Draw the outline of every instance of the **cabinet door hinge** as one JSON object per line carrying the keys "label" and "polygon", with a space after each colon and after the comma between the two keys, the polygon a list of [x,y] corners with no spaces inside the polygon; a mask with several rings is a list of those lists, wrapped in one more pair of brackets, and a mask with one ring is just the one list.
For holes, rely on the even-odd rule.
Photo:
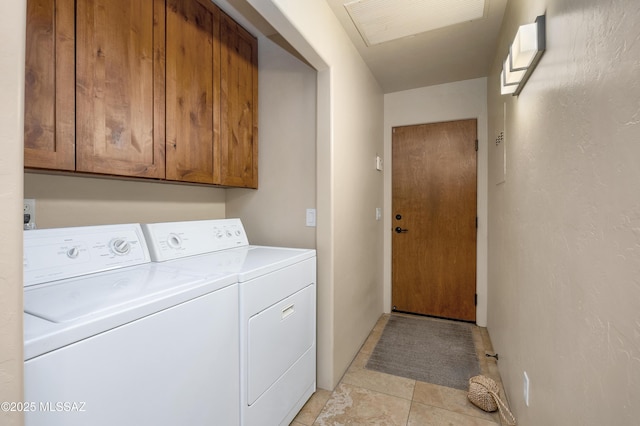
{"label": "cabinet door hinge", "polygon": [[475,222],[475,226],[477,230],[478,228],[478,218],[476,215]]}
{"label": "cabinet door hinge", "polygon": [[475,151],[478,151],[478,141],[476,138],[475,143]]}

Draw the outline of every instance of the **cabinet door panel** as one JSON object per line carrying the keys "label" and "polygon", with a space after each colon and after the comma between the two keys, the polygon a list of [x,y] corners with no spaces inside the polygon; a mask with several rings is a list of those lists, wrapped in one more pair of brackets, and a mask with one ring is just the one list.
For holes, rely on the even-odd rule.
{"label": "cabinet door panel", "polygon": [[223,185],[257,188],[258,182],[258,99],[257,40],[228,16],[221,14],[221,83],[220,87],[221,113],[220,145],[218,158],[220,166],[218,167],[217,182]]}
{"label": "cabinet door panel", "polygon": [[25,155],[25,167],[64,170],[74,170],[75,163],[74,64],[74,0],[27,0],[26,56],[25,67],[25,137],[24,141]]}
{"label": "cabinet door panel", "polygon": [[86,172],[158,178],[164,177],[164,43],[164,1],[96,0],[77,1],[76,98],[77,170]]}
{"label": "cabinet door panel", "polygon": [[167,0],[167,98],[166,118],[167,134],[167,179],[190,182],[213,183],[213,141],[219,125],[215,86],[219,80],[218,64],[219,34],[219,10],[214,6],[205,6],[195,0]]}

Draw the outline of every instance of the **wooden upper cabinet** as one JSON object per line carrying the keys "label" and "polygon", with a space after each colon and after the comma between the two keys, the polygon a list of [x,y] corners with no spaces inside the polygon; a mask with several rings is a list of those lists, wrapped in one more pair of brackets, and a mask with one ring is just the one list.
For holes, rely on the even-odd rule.
{"label": "wooden upper cabinet", "polygon": [[25,167],[64,170],[75,170],[74,75],[74,0],[27,0],[27,21],[25,74],[24,163]]}
{"label": "wooden upper cabinet", "polygon": [[167,179],[179,181],[203,183],[214,183],[214,141],[219,131],[219,97],[217,89],[219,85],[219,26],[220,10],[212,4],[206,5],[196,0],[167,0],[166,68],[167,82],[166,87]]}
{"label": "wooden upper cabinet", "polygon": [[258,79],[257,40],[228,16],[221,13],[221,54],[220,81],[221,123],[218,153],[216,160],[216,176],[215,183],[228,186],[257,188],[258,184]]}
{"label": "wooden upper cabinet", "polygon": [[141,1],[121,0],[77,0],[76,15],[76,171],[129,176],[163,178],[165,174],[164,141],[164,102],[165,90],[164,65],[165,7],[164,0]]}
{"label": "wooden upper cabinet", "polygon": [[239,187],[258,188],[258,93],[257,40],[208,0],[27,0],[27,26],[25,108],[25,167],[121,176],[151,178]]}

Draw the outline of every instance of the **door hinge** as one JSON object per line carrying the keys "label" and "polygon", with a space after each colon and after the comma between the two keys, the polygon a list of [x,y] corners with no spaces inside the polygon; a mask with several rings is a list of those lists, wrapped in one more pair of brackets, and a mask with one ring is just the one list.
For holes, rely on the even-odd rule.
{"label": "door hinge", "polygon": [[474,306],[477,306],[478,298],[477,292],[474,296]]}
{"label": "door hinge", "polygon": [[475,226],[477,230],[478,228],[478,218],[476,215],[475,222]]}
{"label": "door hinge", "polygon": [[478,151],[478,141],[476,138],[475,143],[475,151]]}

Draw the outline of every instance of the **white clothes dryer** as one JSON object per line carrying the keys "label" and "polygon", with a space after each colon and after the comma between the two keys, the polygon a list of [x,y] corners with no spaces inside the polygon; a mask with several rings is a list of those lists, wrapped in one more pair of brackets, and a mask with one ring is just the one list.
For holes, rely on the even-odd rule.
{"label": "white clothes dryer", "polygon": [[242,426],[288,425],[316,389],[316,250],[250,245],[240,218],[215,220],[148,224],[142,224],[149,246],[152,259],[191,274],[202,274],[203,270],[232,272],[236,274],[239,287],[240,319],[240,417]]}
{"label": "white clothes dryer", "polygon": [[116,225],[34,230],[24,232],[24,321],[25,385],[25,424],[29,426],[118,425],[238,425],[239,388],[238,289],[235,275],[222,273],[205,278],[151,263],[146,243],[139,224]]}

